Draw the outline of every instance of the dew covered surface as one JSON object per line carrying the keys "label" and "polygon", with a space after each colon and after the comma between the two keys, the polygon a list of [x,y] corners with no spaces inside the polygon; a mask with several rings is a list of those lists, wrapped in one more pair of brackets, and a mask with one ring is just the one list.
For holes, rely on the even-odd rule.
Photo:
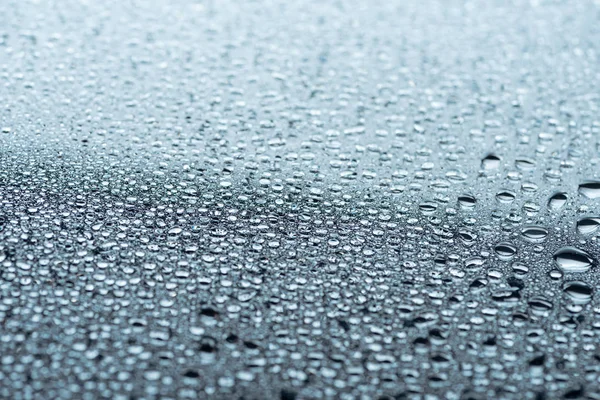
{"label": "dew covered surface", "polygon": [[0,1],[0,399],[509,399],[600,398],[600,300],[598,294],[600,249],[600,3],[592,1],[253,1]]}

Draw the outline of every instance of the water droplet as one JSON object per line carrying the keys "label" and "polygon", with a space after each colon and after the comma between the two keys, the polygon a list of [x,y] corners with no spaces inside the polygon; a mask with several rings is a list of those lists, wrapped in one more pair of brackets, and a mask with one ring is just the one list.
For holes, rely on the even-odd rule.
{"label": "water droplet", "polygon": [[465,268],[468,270],[478,270],[482,267],[485,262],[486,261],[482,258],[477,256],[476,257],[472,257],[466,260],[465,261]]}
{"label": "water droplet", "polygon": [[512,203],[516,198],[516,193],[512,191],[508,190],[502,190],[496,194],[496,198],[499,202],[504,203]]}
{"label": "water droplet", "polygon": [[553,257],[557,266],[565,272],[587,272],[592,266],[593,260],[589,254],[583,251],[573,247],[568,246],[560,249],[554,253]]}
{"label": "water droplet", "polygon": [[512,244],[508,242],[501,242],[495,246],[494,250],[500,259],[504,261],[507,261],[513,258],[517,252],[517,247]]}
{"label": "water droplet", "polygon": [[550,277],[554,280],[558,280],[562,279],[563,275],[564,275],[562,271],[558,269],[552,269],[549,273]]}
{"label": "water droplet", "polygon": [[595,233],[600,227],[600,217],[586,217],[578,220],[576,226],[578,233],[585,235],[589,235]]}
{"label": "water droplet", "polygon": [[461,208],[466,209],[472,209],[476,204],[476,198],[472,195],[468,194],[464,194],[458,197],[458,202]]}
{"label": "water droplet", "polygon": [[566,203],[568,199],[567,193],[563,192],[557,192],[550,197],[548,201],[548,208],[551,210],[556,211],[562,208]]}
{"label": "water droplet", "polygon": [[528,158],[520,158],[515,161],[515,165],[518,169],[523,170],[530,170],[534,169],[536,165],[536,161],[532,159]]}
{"label": "water droplet", "polygon": [[572,281],[566,283],[563,287],[563,291],[577,304],[585,304],[589,302],[592,298],[593,288],[589,285],[583,282],[579,281]]}
{"label": "water droplet", "polygon": [[544,241],[548,235],[548,230],[544,227],[537,225],[531,225],[522,228],[521,233],[524,239],[530,242],[535,243],[540,243]]}
{"label": "water droplet", "polygon": [[553,307],[553,303],[548,299],[543,296],[539,295],[540,296],[535,296],[531,298],[528,304],[533,311],[544,312],[550,311]]}
{"label": "water droplet", "polygon": [[437,204],[433,202],[424,202],[420,204],[419,205],[419,209],[423,214],[428,215],[429,215],[435,212],[437,208]]}
{"label": "water droplet", "polygon": [[578,190],[580,194],[587,198],[592,199],[600,198],[600,181],[587,181],[580,184]]}
{"label": "water droplet", "polygon": [[500,167],[500,164],[501,158],[493,154],[488,154],[487,156],[483,158],[481,164],[482,168],[488,170],[492,169],[496,169]]}
{"label": "water droplet", "polygon": [[516,276],[521,277],[525,276],[529,271],[529,269],[525,264],[518,262],[516,262],[511,265]]}

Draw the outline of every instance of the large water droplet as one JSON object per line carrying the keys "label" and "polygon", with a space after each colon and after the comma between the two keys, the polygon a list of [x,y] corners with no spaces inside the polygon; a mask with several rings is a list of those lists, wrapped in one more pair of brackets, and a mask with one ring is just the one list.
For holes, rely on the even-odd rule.
{"label": "large water droplet", "polygon": [[592,267],[593,261],[590,255],[583,251],[573,247],[568,246],[560,249],[554,253],[553,257],[557,266],[565,272],[586,272]]}
{"label": "large water droplet", "polygon": [[502,190],[496,194],[496,198],[499,202],[504,203],[510,203],[514,201],[516,197],[516,195],[513,191],[507,190]]}
{"label": "large water droplet", "polygon": [[488,154],[487,156],[483,158],[481,164],[482,168],[488,170],[492,169],[496,169],[500,167],[500,158],[497,156],[493,154]]}
{"label": "large water droplet", "polygon": [[579,187],[579,193],[588,198],[593,199],[600,198],[600,181],[587,181],[585,182],[580,184]]}
{"label": "large water droplet", "polygon": [[515,161],[515,165],[518,169],[523,170],[530,170],[534,169],[536,165],[536,161],[532,159],[528,158],[520,158]]}
{"label": "large water droplet", "polygon": [[534,296],[528,303],[531,309],[535,312],[535,311],[540,312],[545,312],[550,311],[553,307],[553,303],[548,299],[543,296],[539,295],[538,296]]}
{"label": "large water droplet", "polygon": [[521,233],[524,239],[530,242],[535,243],[540,243],[544,241],[548,235],[548,230],[544,227],[536,225],[530,225],[522,228]]}
{"label": "large water droplet", "polygon": [[496,253],[500,259],[506,261],[512,259],[515,255],[517,251],[517,247],[512,244],[507,242],[502,242],[498,244],[497,244],[494,249]]}
{"label": "large water droplet", "polygon": [[583,282],[579,281],[573,281],[565,283],[563,290],[575,303],[580,304],[585,304],[589,302],[592,298],[593,288],[589,285]]}
{"label": "large water droplet", "polygon": [[476,198],[472,195],[468,194],[464,194],[458,197],[458,202],[461,208],[465,209],[469,209],[474,207],[476,203]]}
{"label": "large water droplet", "polygon": [[550,197],[548,203],[548,208],[555,211],[561,209],[566,203],[568,198],[566,193],[564,192],[557,192]]}
{"label": "large water droplet", "polygon": [[577,222],[576,227],[579,234],[588,235],[596,232],[600,227],[600,217],[586,217],[581,219]]}
{"label": "large water droplet", "polygon": [[481,268],[485,262],[486,261],[482,258],[477,256],[465,260],[465,268],[468,270],[477,270]]}

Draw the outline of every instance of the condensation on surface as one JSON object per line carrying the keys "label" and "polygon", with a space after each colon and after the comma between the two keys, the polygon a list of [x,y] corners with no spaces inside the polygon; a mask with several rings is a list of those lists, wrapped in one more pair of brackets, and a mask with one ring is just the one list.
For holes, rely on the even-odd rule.
{"label": "condensation on surface", "polygon": [[511,399],[600,398],[600,305],[597,294],[600,253],[600,3],[591,1],[379,1],[245,0],[237,1],[0,1],[0,399]]}

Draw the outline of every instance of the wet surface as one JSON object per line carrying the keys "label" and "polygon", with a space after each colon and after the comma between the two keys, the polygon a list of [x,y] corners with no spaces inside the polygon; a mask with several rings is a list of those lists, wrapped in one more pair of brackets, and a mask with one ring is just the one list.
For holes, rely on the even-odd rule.
{"label": "wet surface", "polygon": [[7,1],[0,2],[0,398],[13,399],[485,399],[600,398],[600,304],[597,297],[600,223],[600,3],[592,1],[218,1]]}

